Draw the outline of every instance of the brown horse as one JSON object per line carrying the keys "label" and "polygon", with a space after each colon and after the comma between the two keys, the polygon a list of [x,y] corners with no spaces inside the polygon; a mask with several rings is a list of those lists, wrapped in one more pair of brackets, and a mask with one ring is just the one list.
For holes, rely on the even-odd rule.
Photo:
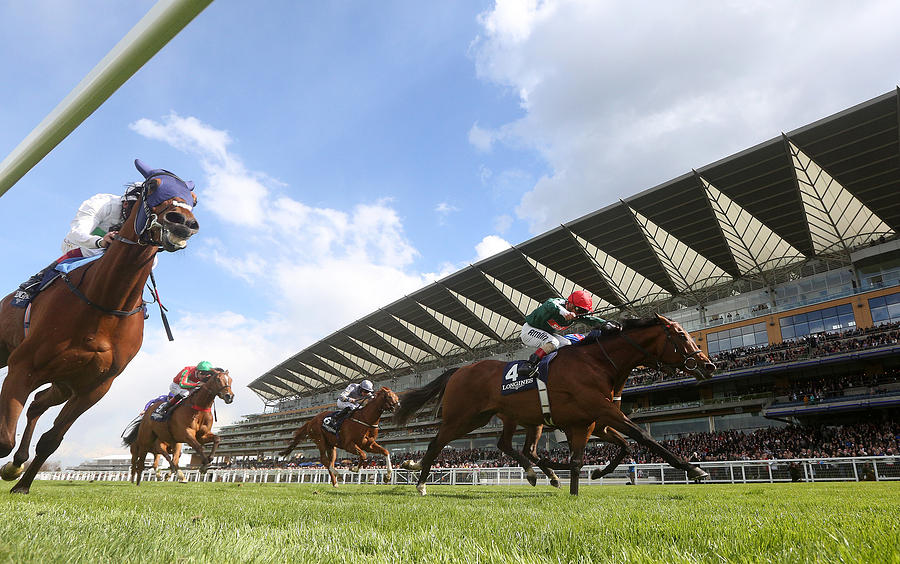
{"label": "brown horse", "polygon": [[137,160],[136,165],[145,178],[139,201],[132,208],[116,239],[98,260],[53,283],[32,300],[30,328],[25,332],[25,309],[11,307],[12,294],[0,301],[0,367],[10,366],[0,392],[0,459],[14,449],[17,421],[30,394],[43,385],[51,385],[36,394],[27,411],[27,423],[15,457],[0,470],[3,479],[12,480],[20,475],[29,456],[30,441],[38,418],[49,408],[64,403],[53,425],[37,442],[34,459],[11,492],[27,493],[36,474],[46,460],[59,446],[66,432],[77,418],[104,396],[114,380],[125,368],[139,350],[143,336],[142,293],[159,247],[171,252],[185,248],[188,240],[200,228],[191,210],[196,200],[191,189],[193,183],[186,183],[167,171],[150,170]]}
{"label": "brown horse", "polygon": [[389,451],[376,442],[379,430],[377,423],[385,410],[393,410],[400,404],[396,394],[387,387],[382,387],[366,405],[350,414],[349,418],[343,423],[337,436],[322,429],[322,422],[331,411],[319,413],[296,431],[291,442],[287,448],[278,454],[286,457],[303,439],[308,437],[320,451],[320,459],[329,471],[333,487],[337,487],[337,475],[334,467],[337,447],[358,455],[359,460],[352,470],[357,471],[367,457],[366,452],[376,453],[385,456],[387,469],[387,477],[391,475],[392,469]]}
{"label": "brown horse", "polygon": [[[123,438],[123,445],[131,447],[132,457],[131,473],[136,485],[140,484],[147,453],[152,452],[162,455],[176,474],[181,472],[176,462],[162,445],[172,445],[178,443],[187,443],[201,458],[200,474],[205,474],[214,456],[220,440],[211,430],[213,424],[212,407],[216,397],[223,399],[227,405],[235,399],[231,389],[232,380],[227,370],[216,368],[213,374],[198,388],[174,408],[166,421],[152,421],[151,415],[160,402],[155,402],[146,409],[139,426],[136,427]],[[213,443],[210,454],[206,456],[202,445],[209,442]]]}
{"label": "brown horse", "polygon": [[[577,495],[585,445],[595,426],[599,424],[625,435],[650,448],[674,467],[684,470],[692,480],[707,477],[707,473],[667,450],[625,416],[614,402],[632,368],[640,364],[674,366],[694,373],[698,379],[708,379],[715,367],[678,324],[661,316],[648,319],[625,321],[621,332],[606,337],[594,331],[580,344],[564,347],[550,366],[550,375],[546,386],[552,423],[565,432],[570,447],[570,493]],[[437,435],[430,443],[425,455],[419,463],[404,462],[403,468],[420,471],[417,489],[424,496],[426,492],[425,485],[432,463],[446,444],[486,424],[496,414],[515,429],[515,424],[534,427],[545,423],[538,390],[501,395],[505,362],[486,360],[446,372],[424,387],[402,393],[401,406],[394,416],[397,424],[403,424],[432,397],[442,394],[442,421]],[[536,482],[536,475],[528,458],[514,449],[511,443],[512,432],[504,432],[498,444],[499,448],[524,466],[530,483]]]}

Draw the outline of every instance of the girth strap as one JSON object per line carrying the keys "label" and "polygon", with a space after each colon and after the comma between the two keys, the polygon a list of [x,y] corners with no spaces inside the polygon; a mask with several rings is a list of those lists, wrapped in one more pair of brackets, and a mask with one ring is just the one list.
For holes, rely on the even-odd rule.
{"label": "girth strap", "polygon": [[554,425],[551,415],[550,409],[549,398],[546,385],[539,377],[535,376],[535,380],[537,387],[543,415],[544,424],[549,425]]}
{"label": "girth strap", "polygon": [[356,423],[363,425],[368,427],[377,429],[378,427],[379,429],[378,424],[372,424],[359,420],[355,418],[350,418],[349,420]]}

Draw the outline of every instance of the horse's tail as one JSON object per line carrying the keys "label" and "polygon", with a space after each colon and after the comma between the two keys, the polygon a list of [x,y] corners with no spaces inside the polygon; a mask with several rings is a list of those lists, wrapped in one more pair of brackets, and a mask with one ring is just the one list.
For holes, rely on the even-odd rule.
{"label": "horse's tail", "polygon": [[143,417],[139,416],[128,425],[122,434],[123,446],[130,447],[134,443],[137,438],[142,418]]}
{"label": "horse's tail", "polygon": [[287,448],[279,452],[279,456],[286,456],[305,438],[309,436],[312,426],[314,420],[310,420],[294,432],[292,441]]}
{"label": "horse's tail", "polygon": [[406,423],[412,415],[430,399],[443,392],[450,378],[459,368],[453,368],[446,371],[438,377],[423,387],[411,389],[401,394],[399,407],[395,412],[393,417],[395,424],[402,425]]}

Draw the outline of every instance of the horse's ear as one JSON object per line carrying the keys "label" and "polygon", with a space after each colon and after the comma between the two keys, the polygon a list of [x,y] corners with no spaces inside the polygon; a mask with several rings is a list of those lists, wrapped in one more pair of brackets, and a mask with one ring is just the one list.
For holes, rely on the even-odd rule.
{"label": "horse's ear", "polygon": [[193,200],[193,202],[192,207],[196,207],[198,202],[198,199],[196,194],[192,191],[191,193]]}
{"label": "horse's ear", "polygon": [[146,180],[149,176],[150,169],[139,159],[135,159],[134,163],[136,168],[142,175]]}

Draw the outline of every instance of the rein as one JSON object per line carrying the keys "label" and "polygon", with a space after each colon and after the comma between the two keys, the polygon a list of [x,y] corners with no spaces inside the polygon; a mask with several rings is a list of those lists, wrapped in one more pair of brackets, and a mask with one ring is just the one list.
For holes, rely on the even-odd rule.
{"label": "rein", "polygon": [[[664,363],[660,361],[661,354],[657,355],[652,354],[644,347],[626,334],[623,329],[617,336],[622,338],[630,345],[644,355],[644,360],[650,360],[654,362],[657,374],[665,367],[676,369],[680,369],[686,372],[693,372],[697,370],[698,366],[696,355],[703,353],[699,350],[687,353],[680,350],[674,340],[668,323],[660,321],[666,335],[666,344],[671,343],[675,352],[682,356],[682,364],[676,364]],[[617,373],[618,368],[597,337],[597,343],[600,347],[603,354]]]}
{"label": "rein", "polygon": [[129,311],[110,309],[93,302],[88,298],[71,282],[67,273],[61,273],[60,276],[63,279],[70,291],[87,304],[107,314],[122,317],[128,317],[142,311],[143,307],[143,304],[137,307],[136,309]]}

